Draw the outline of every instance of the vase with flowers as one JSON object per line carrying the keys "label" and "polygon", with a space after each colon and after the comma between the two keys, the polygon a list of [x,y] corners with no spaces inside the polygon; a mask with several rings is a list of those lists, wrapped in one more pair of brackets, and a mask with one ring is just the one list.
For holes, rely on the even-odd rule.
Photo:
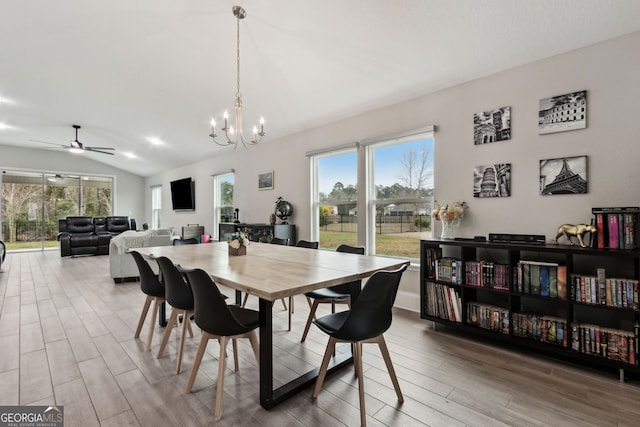
{"label": "vase with flowers", "polygon": [[238,255],[246,255],[246,248],[250,242],[248,237],[245,233],[241,232],[236,232],[231,234],[230,234],[227,240],[228,245],[229,255],[237,256]]}
{"label": "vase with flowers", "polygon": [[467,208],[467,204],[463,201],[461,202],[455,202],[443,206],[435,202],[435,207],[432,213],[434,219],[442,222],[441,239],[451,239],[455,237],[455,228],[460,222],[464,216],[465,211]]}

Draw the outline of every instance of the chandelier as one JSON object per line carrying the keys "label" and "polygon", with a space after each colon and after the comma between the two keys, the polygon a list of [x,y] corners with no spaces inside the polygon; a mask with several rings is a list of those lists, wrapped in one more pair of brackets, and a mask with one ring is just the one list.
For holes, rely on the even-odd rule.
{"label": "chandelier", "polygon": [[250,138],[246,137],[244,133],[242,119],[242,101],[240,89],[240,20],[247,16],[245,9],[239,6],[233,6],[232,10],[237,22],[237,62],[237,88],[235,96],[235,127],[229,124],[229,118],[228,111],[225,111],[223,117],[225,125],[221,128],[227,141],[217,141],[216,124],[215,119],[211,119],[211,134],[209,135],[218,145],[225,146],[234,146],[234,150],[238,146],[240,142],[246,147],[259,144],[265,134],[264,129],[264,118],[260,118],[260,128],[253,126]]}

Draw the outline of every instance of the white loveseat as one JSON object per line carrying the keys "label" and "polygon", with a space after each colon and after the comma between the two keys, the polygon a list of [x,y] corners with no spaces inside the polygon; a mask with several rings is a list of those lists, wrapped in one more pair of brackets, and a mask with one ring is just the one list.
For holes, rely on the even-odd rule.
{"label": "white loveseat", "polygon": [[[139,272],[136,264],[132,256],[125,251],[141,247],[162,246],[171,245],[172,235],[171,230],[162,229],[157,230],[137,231],[126,231],[111,239],[109,249],[110,273],[115,283],[121,283],[125,281],[136,280],[139,276]],[[149,263],[156,274],[158,273],[158,268],[156,262]]]}

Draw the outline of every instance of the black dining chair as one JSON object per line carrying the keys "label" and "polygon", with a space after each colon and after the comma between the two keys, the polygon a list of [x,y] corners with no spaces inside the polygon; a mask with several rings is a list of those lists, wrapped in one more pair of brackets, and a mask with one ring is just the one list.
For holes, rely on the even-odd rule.
{"label": "black dining chair", "polygon": [[172,331],[179,322],[178,315],[182,314],[182,324],[178,354],[176,365],[176,374],[180,374],[183,354],[185,336],[188,331],[190,337],[194,337],[191,326],[190,316],[194,310],[194,300],[191,288],[185,280],[183,276],[182,269],[174,264],[169,258],[163,256],[154,258],[159,266],[162,277],[162,282],[165,288],[165,297],[166,301],[172,308],[170,317],[166,326],[160,347],[158,351],[157,358],[162,357]]}
{"label": "black dining chair", "polygon": [[140,253],[136,251],[129,251],[135,262],[138,268],[140,280],[140,287],[143,293],[147,295],[134,336],[134,338],[139,338],[141,330],[148,313],[151,303],[153,303],[152,316],[149,328],[148,335],[145,347],[145,351],[149,351],[152,340],[155,324],[158,312],[159,305],[165,301],[165,287],[160,283],[159,278],[154,272],[151,267]]}
{"label": "black dining chair", "polygon": [[286,247],[289,243],[289,238],[284,239],[275,237],[273,237],[270,241],[269,243],[272,244],[285,245]]}
{"label": "black dining chair", "polygon": [[259,315],[258,311],[243,308],[233,305],[227,305],[217,286],[208,273],[200,269],[193,270],[184,270],[194,294],[195,300],[195,321],[197,326],[201,328],[202,334],[186,388],[185,393],[190,393],[199,369],[200,364],[208,343],[209,339],[217,339],[219,343],[218,374],[214,416],[216,421],[221,418],[221,413],[226,352],[226,347],[229,339],[232,340],[234,355],[234,365],[236,372],[238,368],[238,362],[236,338],[248,338],[259,366],[259,348],[257,335],[255,331],[259,326]]}
{"label": "black dining chair", "polygon": [[[332,287],[320,289],[305,293],[310,307],[310,311],[301,340],[303,343],[306,338],[313,320],[314,320],[316,311],[319,304],[331,304],[332,309],[332,313],[335,313],[335,304],[342,303],[350,306],[351,298],[350,290],[352,286],[360,286],[361,280],[338,285]],[[363,255],[365,252],[365,248],[361,246],[353,246],[345,244],[341,244],[335,251]]]}
{"label": "black dining chair", "polygon": [[311,399],[317,399],[325,379],[330,358],[335,352],[336,343],[343,342],[352,344],[355,370],[358,381],[360,408],[361,425],[366,426],[366,418],[364,392],[364,377],[362,367],[362,343],[376,343],[379,347],[398,398],[398,402],[403,402],[403,397],[383,335],[392,324],[392,308],[395,300],[402,275],[408,266],[405,265],[394,271],[379,271],[373,274],[369,279],[356,300],[350,310],[330,314],[314,321],[321,331],[329,335],[329,339],[315,385]]}
{"label": "black dining chair", "polygon": [[318,241],[299,240],[296,244],[296,247],[299,247],[311,249],[318,249],[319,245]]}
{"label": "black dining chair", "polygon": [[198,239],[194,237],[195,238],[181,239],[174,239],[172,242],[173,245],[176,246],[180,245],[197,244],[199,243]]}
{"label": "black dining chair", "polygon": [[0,268],[6,257],[6,247],[5,243],[1,240],[0,241]]}
{"label": "black dining chair", "polygon": [[[318,241],[299,240],[295,246],[298,247],[310,249],[318,249],[319,245]],[[294,312],[294,301],[295,301],[294,297],[289,297],[289,319],[288,330],[291,331],[292,316]]]}

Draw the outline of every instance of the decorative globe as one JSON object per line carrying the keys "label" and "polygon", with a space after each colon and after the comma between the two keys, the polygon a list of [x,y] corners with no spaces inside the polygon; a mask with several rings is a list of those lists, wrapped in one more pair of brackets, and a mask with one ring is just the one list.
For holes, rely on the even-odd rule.
{"label": "decorative globe", "polygon": [[293,214],[293,207],[289,202],[284,200],[280,197],[276,200],[275,215],[281,219],[283,224],[287,224],[286,220]]}

